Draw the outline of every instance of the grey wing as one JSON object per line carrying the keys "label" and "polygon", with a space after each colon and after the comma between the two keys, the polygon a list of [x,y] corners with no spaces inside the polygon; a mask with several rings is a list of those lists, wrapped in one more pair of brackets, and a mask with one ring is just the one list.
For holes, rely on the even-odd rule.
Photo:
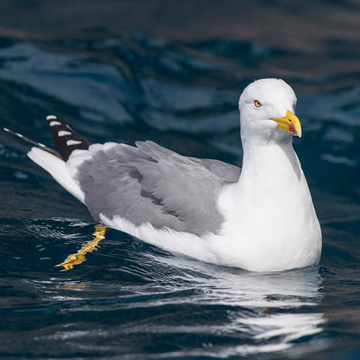
{"label": "grey wing", "polygon": [[199,235],[208,232],[216,232],[220,227],[223,219],[217,208],[217,199],[222,185],[239,180],[240,169],[232,165],[215,160],[187,158],[149,141],[136,143],[137,147],[110,143],[102,145],[92,145],[89,149],[89,156],[76,167],[77,171],[76,176],[82,190],[85,194],[85,202],[94,218],[98,221],[101,213],[111,218],[116,214],[138,225],[148,221],[156,228],[167,227],[179,231],[186,231]]}
{"label": "grey wing", "polygon": [[216,175],[223,179],[224,182],[229,183],[237,182],[240,176],[241,169],[234,165],[220,161],[221,160],[210,159],[188,158],[195,162],[201,164],[211,172]]}

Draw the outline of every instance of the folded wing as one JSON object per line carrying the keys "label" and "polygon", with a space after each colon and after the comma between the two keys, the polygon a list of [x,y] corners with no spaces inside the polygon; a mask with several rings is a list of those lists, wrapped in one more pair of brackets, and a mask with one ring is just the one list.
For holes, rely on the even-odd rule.
{"label": "folded wing", "polygon": [[79,150],[74,152],[67,162],[73,177],[79,184],[81,189],[85,196],[84,200],[94,218],[100,220],[99,215],[103,214],[110,218],[117,215],[122,217],[137,225],[147,222],[151,223],[155,228],[167,227],[179,231],[185,231],[198,235],[208,232],[216,233],[219,229],[223,219],[217,208],[217,200],[220,190],[224,185],[238,180],[241,171],[238,167],[215,160],[190,158],[182,156],[150,141],[136,143],[136,147],[121,144],[111,143],[91,145],[88,150]]}

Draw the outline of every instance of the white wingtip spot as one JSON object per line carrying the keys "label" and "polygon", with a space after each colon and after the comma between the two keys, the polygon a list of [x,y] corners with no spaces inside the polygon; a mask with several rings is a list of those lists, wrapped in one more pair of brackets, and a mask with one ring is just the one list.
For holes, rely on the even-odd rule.
{"label": "white wingtip spot", "polygon": [[83,143],[81,141],[73,140],[69,140],[66,142],[67,146],[70,146],[79,144]]}
{"label": "white wingtip spot", "polygon": [[46,118],[46,120],[53,120],[58,118],[54,115],[48,115]]}
{"label": "white wingtip spot", "polygon": [[10,131],[9,129],[4,127],[3,130],[7,132],[11,132]]}
{"label": "white wingtip spot", "polygon": [[68,131],[66,131],[62,130],[58,132],[58,136],[61,137],[69,135],[73,134],[72,133]]}
{"label": "white wingtip spot", "polygon": [[48,124],[52,127],[57,125],[61,125],[62,124],[58,121],[52,121]]}

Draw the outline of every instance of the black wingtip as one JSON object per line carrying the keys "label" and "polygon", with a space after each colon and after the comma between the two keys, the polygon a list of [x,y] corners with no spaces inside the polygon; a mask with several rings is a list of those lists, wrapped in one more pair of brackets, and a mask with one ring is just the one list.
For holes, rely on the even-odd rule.
{"label": "black wingtip", "polygon": [[62,157],[64,161],[67,161],[70,155],[74,150],[79,149],[87,150],[91,144],[88,140],[82,137],[73,130],[64,122],[60,120],[57,116],[53,115],[49,115],[46,119],[50,128],[57,149]]}

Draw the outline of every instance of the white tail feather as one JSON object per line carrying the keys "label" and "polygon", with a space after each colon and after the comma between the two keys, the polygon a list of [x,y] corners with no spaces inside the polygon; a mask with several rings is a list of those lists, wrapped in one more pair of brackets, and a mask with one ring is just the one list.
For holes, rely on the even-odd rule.
{"label": "white tail feather", "polygon": [[39,148],[33,147],[28,153],[29,158],[50,173],[55,180],[63,187],[81,202],[85,204],[84,198],[85,196],[83,192],[76,181],[70,176],[66,163],[62,160],[55,156]]}

